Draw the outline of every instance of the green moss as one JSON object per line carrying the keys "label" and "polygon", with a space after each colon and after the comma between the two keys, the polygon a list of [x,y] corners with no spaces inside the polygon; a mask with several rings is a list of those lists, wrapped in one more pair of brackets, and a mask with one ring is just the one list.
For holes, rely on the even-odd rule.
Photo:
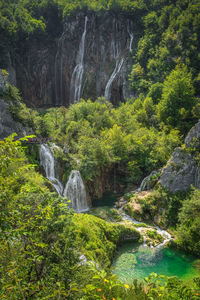
{"label": "green moss", "polygon": [[89,212],[89,214],[91,214],[100,218],[107,221],[114,222],[120,222],[122,219],[120,215],[118,210],[113,208],[110,208],[106,206],[104,207],[100,207],[92,208]]}
{"label": "green moss", "polygon": [[97,217],[91,215],[83,214],[75,214],[73,217],[73,222],[75,227],[76,247],[90,260],[94,261],[100,265],[106,267],[110,266],[113,255],[117,245],[122,241],[130,239],[138,241],[141,235],[133,228],[118,224],[109,223]]}
{"label": "green moss", "polygon": [[156,230],[148,230],[147,232],[146,230],[146,235],[150,238],[156,242],[162,242],[164,240],[162,236],[159,234],[158,234]]}

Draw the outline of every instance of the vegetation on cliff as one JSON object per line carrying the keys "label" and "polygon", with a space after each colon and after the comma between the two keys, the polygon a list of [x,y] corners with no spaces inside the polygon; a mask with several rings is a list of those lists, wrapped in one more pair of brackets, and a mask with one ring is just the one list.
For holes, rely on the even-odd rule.
{"label": "vegetation on cliff", "polygon": [[[164,82],[173,70],[180,64],[184,64],[190,74],[194,88],[195,94],[199,95],[199,75],[200,59],[199,55],[200,47],[200,15],[199,17],[200,4],[199,0],[178,0],[174,1],[156,0],[140,0],[132,1],[128,0],[124,1],[120,0],[92,0],[79,0],[75,1],[67,0],[36,0],[38,1],[24,0],[6,1],[0,0],[0,23],[1,39],[0,43],[1,65],[5,65],[5,58],[9,52],[14,61],[17,56],[18,48],[22,47],[22,43],[28,39],[36,39],[41,35],[50,38],[56,38],[61,35],[62,29],[62,19],[65,21],[70,15],[82,11],[86,13],[95,12],[99,13],[107,11],[116,14],[124,14],[130,18],[133,22],[134,42],[134,48],[132,52],[132,69],[130,75],[130,84],[135,95],[139,96],[140,93],[144,95],[149,94],[153,101],[157,101]],[[180,118],[186,118],[182,110]]]}

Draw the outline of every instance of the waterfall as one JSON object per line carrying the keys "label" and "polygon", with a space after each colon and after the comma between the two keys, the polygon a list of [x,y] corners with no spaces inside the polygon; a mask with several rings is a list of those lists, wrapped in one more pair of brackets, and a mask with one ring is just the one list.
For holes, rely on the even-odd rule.
{"label": "waterfall", "polygon": [[63,196],[65,196],[71,201],[70,206],[72,208],[77,212],[81,212],[86,211],[89,209],[87,202],[86,193],[85,187],[83,182],[79,171],[73,170],[72,170],[70,174],[69,179],[67,183],[64,191]]}
{"label": "waterfall", "polygon": [[85,46],[85,39],[87,30],[87,26],[88,18],[86,15],[85,19],[84,30],[79,46],[79,49],[76,60],[76,65],[72,74],[70,89],[70,96],[71,102],[80,100],[82,83],[82,79],[84,70],[83,62]]}
{"label": "waterfall", "polygon": [[[147,228],[142,226],[144,225],[144,222],[141,222],[134,219],[128,215],[123,211],[124,206],[127,204],[127,201],[125,201],[122,206],[118,209],[121,217],[122,217],[122,221],[126,221],[126,220],[132,223],[137,225],[141,224],[141,227],[137,226],[135,229],[143,236],[143,244],[139,247],[148,247],[147,243],[146,242],[145,232]],[[157,250],[153,253],[157,255],[159,252],[172,238],[171,234],[168,232],[159,228],[157,225],[153,225],[155,226],[151,228],[154,229],[156,229],[157,233],[161,235],[163,238],[163,242],[159,244],[155,247],[152,246],[152,243],[150,243],[150,248],[153,248]],[[158,174],[158,172],[157,171],[153,171],[149,176],[145,178],[145,179],[149,177],[153,174]],[[139,192],[142,190],[139,188],[131,192]],[[142,187],[142,182],[141,185]]]}
{"label": "waterfall", "polygon": [[[65,31],[63,31],[63,32],[60,38],[59,37],[58,45],[58,49],[56,54],[55,63],[55,89],[56,103],[59,103],[59,94],[62,99],[63,87],[63,53],[63,45],[65,38]],[[59,70],[58,59],[59,55],[59,48],[61,53],[60,68],[60,73]],[[58,89],[57,82],[58,78],[60,81],[60,85]],[[57,76],[57,72],[59,72],[59,73]],[[59,90],[59,93],[58,92]]]}
{"label": "waterfall", "polygon": [[130,36],[129,49],[130,52],[132,52],[133,48],[132,50],[132,45],[134,37],[133,32],[132,34],[129,30],[128,32]]}
{"label": "waterfall", "polygon": [[45,171],[47,179],[50,181],[60,196],[61,194],[62,196],[63,188],[63,187],[61,183],[55,176],[55,169],[54,171],[55,164],[54,157],[49,147],[45,144],[41,144],[40,149],[40,165],[42,165]]}
{"label": "waterfall", "polygon": [[128,33],[130,37],[129,44],[129,51],[132,52],[133,50],[132,45],[134,37],[134,33],[133,35],[131,28],[133,27],[133,25],[131,21],[129,21],[127,28]]}
{"label": "waterfall", "polygon": [[140,186],[137,191],[140,191],[138,192],[151,189],[151,183],[154,176],[156,180],[156,177],[158,181],[157,175],[158,177],[159,171],[153,171],[149,174],[151,175],[149,175],[143,179],[140,185]]}
{"label": "waterfall", "polygon": [[[142,226],[145,223],[135,220],[125,213],[123,212],[123,208],[126,203],[119,209],[120,214],[122,218],[122,221],[128,220],[129,221],[132,223],[137,224],[137,225],[141,224],[141,227],[136,227],[135,229],[140,232],[141,235],[143,235],[143,242],[142,246],[144,247],[148,247],[148,245],[146,243],[146,238],[144,235],[144,233],[147,228]],[[160,234],[163,238],[164,239],[162,243],[159,244],[155,247],[153,247],[151,244],[150,248],[156,248],[158,250],[162,249],[172,238],[171,234],[166,231],[159,228],[158,226],[154,225],[158,234]]]}
{"label": "waterfall", "polygon": [[121,58],[121,60],[118,60],[117,58],[115,68],[109,79],[109,81],[108,81],[106,86],[105,89],[104,98],[105,96],[106,100],[109,100],[111,95],[110,90],[110,88],[115,78],[120,71],[124,61],[124,58]]}

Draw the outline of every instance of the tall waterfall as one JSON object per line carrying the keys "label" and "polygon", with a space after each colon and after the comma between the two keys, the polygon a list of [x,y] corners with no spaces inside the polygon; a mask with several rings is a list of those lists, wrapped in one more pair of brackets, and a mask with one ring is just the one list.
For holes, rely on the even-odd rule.
{"label": "tall waterfall", "polygon": [[70,174],[69,179],[67,183],[64,191],[63,196],[65,196],[71,201],[70,206],[72,208],[77,212],[81,212],[85,211],[89,209],[87,202],[86,193],[85,187],[83,182],[79,171],[73,170],[72,170]]}
{"label": "tall waterfall", "polygon": [[70,89],[70,98],[71,102],[80,100],[82,83],[82,80],[84,69],[83,61],[85,48],[85,39],[87,31],[87,26],[88,18],[86,15],[85,19],[84,30],[79,46],[79,50],[76,59],[76,65],[72,74]]}
{"label": "tall waterfall", "polygon": [[130,38],[129,47],[129,51],[132,52],[133,48],[132,50],[132,45],[134,37],[134,34],[129,31],[128,30]]}
{"label": "tall waterfall", "polygon": [[55,169],[54,171],[55,164],[54,157],[49,147],[45,144],[41,144],[40,149],[40,165],[42,165],[45,171],[46,175],[46,176],[52,184],[60,196],[61,194],[62,196],[63,188],[63,187],[61,183],[55,176]]}
{"label": "tall waterfall", "polygon": [[[65,31],[63,31],[63,32],[60,38],[59,37],[58,45],[58,49],[56,54],[55,63],[55,89],[56,103],[58,103],[59,99],[59,95],[61,99],[63,95],[63,45],[65,38]],[[60,65],[59,67],[58,60],[59,56],[59,52],[61,53]],[[57,82],[59,82],[60,83],[58,87]]]}
{"label": "tall waterfall", "polygon": [[127,27],[127,30],[130,37],[129,44],[129,51],[132,52],[133,50],[132,45],[134,37],[134,35],[131,28],[132,28],[133,25],[131,21],[130,21]]}
{"label": "tall waterfall", "polygon": [[105,89],[104,98],[105,96],[106,100],[109,100],[111,95],[110,89],[113,82],[115,78],[120,71],[124,61],[124,58],[121,58],[121,60],[117,59],[116,58],[116,63],[115,68],[109,79],[109,81],[108,81],[106,86]]}

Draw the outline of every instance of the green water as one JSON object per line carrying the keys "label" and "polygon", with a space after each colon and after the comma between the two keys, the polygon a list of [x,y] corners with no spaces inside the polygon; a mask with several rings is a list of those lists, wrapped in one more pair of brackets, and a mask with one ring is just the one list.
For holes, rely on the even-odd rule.
{"label": "green water", "polygon": [[113,207],[116,201],[118,200],[119,196],[119,195],[114,193],[111,191],[107,191],[103,194],[102,198],[98,199],[93,199],[92,203],[92,207],[103,207],[101,206]]}
{"label": "green water", "polygon": [[92,204],[92,208],[90,208],[90,210],[85,213],[90,214],[91,214],[98,217],[110,222],[117,222],[121,221],[121,217],[118,210],[113,208],[115,203],[118,199],[119,195],[110,191],[106,191],[100,199],[93,199]]}
{"label": "green water", "polygon": [[175,249],[163,248],[162,250],[150,249],[150,248],[137,245],[134,243],[126,243],[121,247],[119,248],[113,265],[113,273],[119,277],[122,282],[127,283],[131,282],[134,279],[142,279],[148,276],[153,272],[159,275],[176,276],[183,280],[192,278],[199,275],[200,277],[200,273],[193,265],[195,260],[193,257],[185,255],[184,253],[174,250]]}

